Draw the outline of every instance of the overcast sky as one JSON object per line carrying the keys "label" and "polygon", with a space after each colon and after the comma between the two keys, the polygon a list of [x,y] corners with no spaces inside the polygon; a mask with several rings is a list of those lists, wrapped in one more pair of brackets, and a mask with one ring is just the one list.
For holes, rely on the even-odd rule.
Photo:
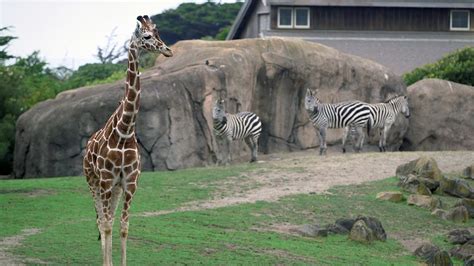
{"label": "overcast sky", "polygon": [[[83,64],[98,61],[94,57],[98,46],[104,47],[107,42],[106,36],[110,35],[115,27],[116,41],[121,44],[130,37],[135,26],[136,16],[141,15],[154,15],[171,8],[176,8],[180,3],[189,2],[201,3],[207,0],[133,0],[121,1],[103,0],[99,1],[85,0],[0,0],[0,27],[13,26],[8,34],[19,38],[13,41],[7,51],[16,56],[26,56],[36,50],[40,50],[40,55],[48,62],[50,67],[55,67],[62,65],[75,69]],[[237,2],[234,0],[222,0],[219,2]]]}

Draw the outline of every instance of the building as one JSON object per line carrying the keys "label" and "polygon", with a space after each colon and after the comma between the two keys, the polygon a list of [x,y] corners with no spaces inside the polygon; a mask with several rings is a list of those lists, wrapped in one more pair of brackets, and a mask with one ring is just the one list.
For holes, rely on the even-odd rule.
{"label": "building", "polygon": [[392,69],[395,73],[402,74],[422,65],[436,61],[444,55],[457,49],[469,46],[474,46],[474,0],[246,0],[239,13],[227,37],[228,40],[235,39],[277,36],[301,38],[310,41],[318,42],[335,48],[341,51],[373,60]]}

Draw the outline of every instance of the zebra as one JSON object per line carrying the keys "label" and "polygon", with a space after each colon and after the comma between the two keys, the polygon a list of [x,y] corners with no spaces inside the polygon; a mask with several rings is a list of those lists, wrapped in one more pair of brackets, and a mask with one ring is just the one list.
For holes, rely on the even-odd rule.
{"label": "zebra", "polygon": [[259,117],[255,114],[251,112],[240,112],[236,114],[225,113],[224,100],[220,99],[215,101],[212,114],[214,131],[216,135],[225,137],[227,141],[226,142],[228,149],[228,155],[227,162],[230,162],[231,159],[230,142],[234,140],[244,140],[251,150],[251,158],[250,162],[254,162],[257,161],[258,144],[258,140],[262,130],[262,124]]}
{"label": "zebra", "polygon": [[[316,93],[308,89],[307,90],[305,100],[305,108],[308,113],[313,124],[319,130],[320,150],[320,155],[326,154],[327,147],[326,138],[326,134],[327,128],[344,128],[348,126],[354,126],[359,134],[358,143],[357,147],[360,150],[365,137],[363,133],[363,127],[368,126],[368,122],[370,115],[370,111],[366,103],[359,101],[350,101],[333,104],[327,104],[321,103],[319,99],[316,97]],[[345,142],[343,142],[343,154],[345,151]]]}
{"label": "zebra", "polygon": [[[386,152],[386,141],[388,133],[391,127],[394,123],[399,113],[402,113],[406,118],[410,118],[410,113],[408,104],[408,100],[407,96],[397,96],[390,99],[385,102],[386,103],[369,104],[370,112],[371,116],[369,121],[371,128],[379,128],[380,130],[379,148],[380,152]],[[345,129],[346,132],[350,130],[347,126]]]}

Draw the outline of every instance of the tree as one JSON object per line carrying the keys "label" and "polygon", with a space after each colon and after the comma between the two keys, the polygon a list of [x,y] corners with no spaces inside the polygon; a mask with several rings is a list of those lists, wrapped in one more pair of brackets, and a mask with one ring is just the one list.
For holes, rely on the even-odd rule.
{"label": "tree", "polygon": [[123,48],[123,46],[117,48],[118,45],[115,39],[117,36],[115,32],[117,28],[115,27],[112,31],[110,35],[106,36],[107,40],[107,42],[104,48],[103,48],[99,46],[97,48],[97,52],[96,56],[102,64],[108,64],[113,63],[113,61],[121,57],[125,53],[126,49]]}

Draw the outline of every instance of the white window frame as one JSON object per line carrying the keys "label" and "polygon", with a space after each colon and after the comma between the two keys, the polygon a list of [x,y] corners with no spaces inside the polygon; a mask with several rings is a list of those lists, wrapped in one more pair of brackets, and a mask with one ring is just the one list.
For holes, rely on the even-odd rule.
{"label": "white window frame", "polygon": [[[450,30],[455,31],[469,31],[470,29],[470,10],[461,10],[455,9],[450,11]],[[453,20],[453,12],[466,12],[467,14],[467,27],[465,28],[454,27],[452,26]]]}
{"label": "white window frame", "polygon": [[[306,29],[310,28],[310,9],[308,8],[302,7],[298,7],[293,9],[293,17],[294,21],[293,22],[294,28],[302,29]],[[296,25],[296,21],[297,17],[296,14],[296,10],[306,10],[307,12],[307,25]]]}
{"label": "white window frame", "polygon": [[[310,27],[311,14],[310,13],[310,8],[304,7],[278,7],[277,12],[277,27],[280,29],[290,29],[294,28],[299,29],[309,29]],[[281,25],[280,22],[280,10],[283,10],[281,9],[291,10],[291,25]],[[296,10],[306,10],[308,15],[307,16],[307,25],[296,25]]]}
{"label": "white window frame", "polygon": [[[277,16],[277,22],[278,28],[282,28],[286,29],[293,28],[294,22],[294,15],[293,8],[289,7],[278,7]],[[280,22],[280,10],[282,10],[283,9],[289,9],[291,12],[291,25],[281,25]]]}

